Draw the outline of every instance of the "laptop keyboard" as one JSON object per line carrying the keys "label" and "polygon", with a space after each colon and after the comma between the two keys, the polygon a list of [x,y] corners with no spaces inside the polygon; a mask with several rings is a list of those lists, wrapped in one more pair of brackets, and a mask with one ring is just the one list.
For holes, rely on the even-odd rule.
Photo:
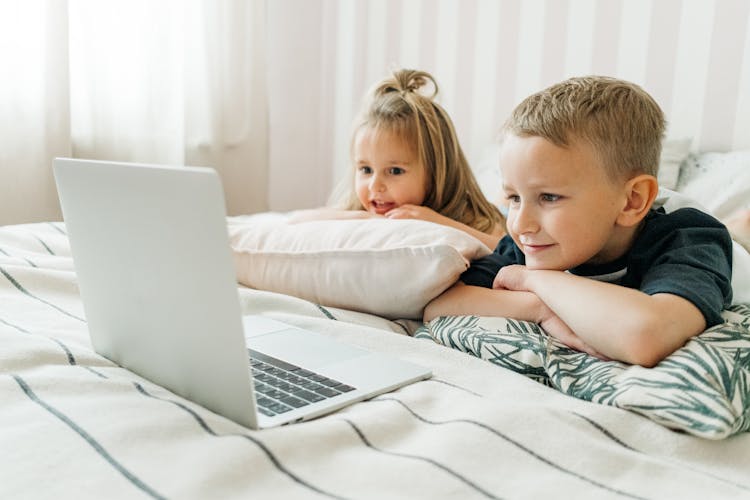
{"label": "laptop keyboard", "polygon": [[267,416],[273,416],[280,414],[354,390],[355,388],[319,374],[306,370],[294,365],[256,351],[248,349],[254,381],[258,411]]}

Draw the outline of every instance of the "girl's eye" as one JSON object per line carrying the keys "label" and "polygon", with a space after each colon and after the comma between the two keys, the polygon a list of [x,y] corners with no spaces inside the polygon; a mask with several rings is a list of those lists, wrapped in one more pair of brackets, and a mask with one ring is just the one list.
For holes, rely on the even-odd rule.
{"label": "girl's eye", "polygon": [[540,195],[540,199],[544,202],[554,202],[558,201],[561,197],[562,196],[554,194],[548,193],[544,193]]}
{"label": "girl's eye", "polygon": [[400,175],[405,173],[405,171],[403,168],[399,167],[391,167],[389,171],[391,174],[396,175]]}
{"label": "girl's eye", "polygon": [[520,196],[512,194],[510,194],[506,196],[506,199],[511,203],[519,203],[520,201]]}

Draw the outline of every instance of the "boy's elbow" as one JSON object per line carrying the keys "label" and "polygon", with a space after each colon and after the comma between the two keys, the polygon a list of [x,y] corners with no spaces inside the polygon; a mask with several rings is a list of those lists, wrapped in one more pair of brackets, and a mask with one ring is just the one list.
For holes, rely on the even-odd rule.
{"label": "boy's elbow", "polygon": [[623,360],[629,364],[636,365],[646,368],[652,368],[658,365],[667,355],[650,348],[646,345],[642,345],[640,346],[634,346],[634,348],[629,350]]}
{"label": "boy's elbow", "polygon": [[437,297],[427,304],[424,310],[423,315],[423,322],[427,323],[440,315],[438,310],[439,308],[438,302],[439,304],[440,297]]}
{"label": "boy's elbow", "polygon": [[434,317],[431,308],[432,301],[431,303],[430,301],[424,309],[422,319],[424,323],[426,323],[430,321]]}
{"label": "boy's elbow", "polygon": [[650,328],[646,324],[636,332],[630,332],[630,341],[624,346],[624,350],[621,360],[633,365],[638,365],[647,368],[651,368],[657,365],[672,352],[665,351],[661,343],[657,341],[658,333],[655,328]]}
{"label": "boy's elbow", "polygon": [[677,323],[669,324],[664,319],[655,315],[649,318],[644,318],[636,325],[630,325],[631,331],[626,335],[628,340],[623,347],[623,355],[621,359],[628,363],[648,368],[654,367],[684,345],[695,333],[685,331],[685,326]]}
{"label": "boy's elbow", "polygon": [[450,306],[454,297],[455,299],[456,290],[465,285],[459,281],[446,290],[428,303],[424,309],[423,314],[423,321],[426,323],[440,316],[448,315],[456,311],[451,311]]}

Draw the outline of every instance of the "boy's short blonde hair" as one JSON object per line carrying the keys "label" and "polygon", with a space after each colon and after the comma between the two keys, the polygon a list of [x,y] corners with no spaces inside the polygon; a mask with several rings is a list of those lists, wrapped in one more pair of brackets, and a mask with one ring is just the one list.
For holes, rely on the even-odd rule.
{"label": "boy's short blonde hair", "polygon": [[585,141],[592,147],[613,180],[627,179],[640,174],[657,175],[661,150],[661,145],[666,123],[662,110],[652,97],[638,85],[611,77],[595,76],[585,76],[566,80],[528,97],[517,106],[504,126],[504,132],[520,136],[539,136],[558,146],[566,147],[576,140]]}

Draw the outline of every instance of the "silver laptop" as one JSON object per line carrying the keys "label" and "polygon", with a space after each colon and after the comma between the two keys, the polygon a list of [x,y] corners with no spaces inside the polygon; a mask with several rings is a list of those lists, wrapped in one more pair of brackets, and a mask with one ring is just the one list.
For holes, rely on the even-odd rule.
{"label": "silver laptop", "polygon": [[207,408],[250,428],[262,428],[309,419],[431,376],[430,370],[261,316],[242,316],[227,231],[223,190],[217,173],[211,168],[171,167],[59,158],[54,160],[54,172],[92,343],[97,352],[124,367]]}

